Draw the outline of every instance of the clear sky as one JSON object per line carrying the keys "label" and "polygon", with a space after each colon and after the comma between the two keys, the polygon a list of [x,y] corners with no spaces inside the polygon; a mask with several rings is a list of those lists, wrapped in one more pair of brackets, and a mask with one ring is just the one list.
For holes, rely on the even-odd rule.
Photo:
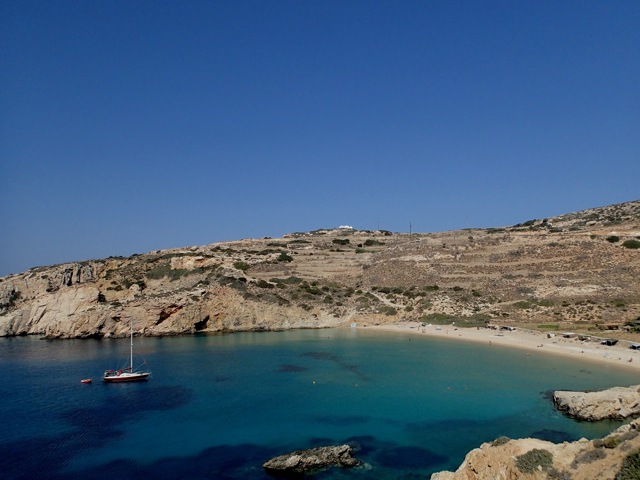
{"label": "clear sky", "polygon": [[0,275],[24,271],[30,267],[246,238],[276,237],[286,233],[347,225],[362,229],[427,232],[473,227],[495,227],[640,198],[640,1],[355,1],[351,0],[173,1],[21,1],[0,0]]}

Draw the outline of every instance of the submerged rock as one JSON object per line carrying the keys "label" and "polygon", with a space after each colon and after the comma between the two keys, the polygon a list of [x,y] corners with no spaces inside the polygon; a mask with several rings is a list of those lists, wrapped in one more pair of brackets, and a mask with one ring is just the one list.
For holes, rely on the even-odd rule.
{"label": "submerged rock", "polygon": [[590,392],[568,391],[556,391],[553,398],[554,404],[558,410],[573,418],[589,421],[597,421],[605,419],[624,419],[640,415],[640,385],[628,387],[616,387],[605,390]]}
{"label": "submerged rock", "polygon": [[361,464],[358,460],[352,456],[352,448],[348,445],[341,445],[337,446],[328,446],[296,451],[273,458],[264,463],[263,468],[269,472],[283,474],[302,474],[325,469],[332,466],[347,467],[353,467]]}

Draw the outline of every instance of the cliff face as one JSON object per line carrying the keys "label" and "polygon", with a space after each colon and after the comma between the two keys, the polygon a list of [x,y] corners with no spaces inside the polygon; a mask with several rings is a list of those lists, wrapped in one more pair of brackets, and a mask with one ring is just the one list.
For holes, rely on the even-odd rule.
{"label": "cliff face", "polygon": [[35,334],[59,338],[125,336],[131,317],[136,331],[148,335],[165,335],[201,331],[230,331],[321,327],[358,323],[383,323],[410,319],[472,326],[490,321],[536,327],[541,323],[559,329],[593,333],[594,328],[615,329],[602,335],[635,339],[617,328],[640,318],[640,249],[633,248],[640,237],[640,200],[541,220],[531,220],[512,227],[410,235],[382,231],[328,230],[291,234],[279,239],[256,239],[153,252],[145,254],[32,269],[24,273],[0,278],[0,336]]}
{"label": "cliff face", "polygon": [[[96,338],[128,335],[129,320],[133,319],[135,332],[147,335],[167,335],[205,331],[269,330],[337,326],[342,320],[318,308],[305,308],[248,293],[251,288],[241,271],[234,271],[235,277],[214,274],[207,268],[187,270],[156,259],[161,255],[149,255],[126,259],[114,259],[45,268],[7,278],[0,285],[0,295],[5,306],[0,318],[0,336],[38,334],[53,338]],[[152,272],[160,267],[162,275]]]}
{"label": "cliff face", "polygon": [[604,480],[640,478],[640,421],[635,421],[618,429],[606,437],[590,441],[583,439],[576,442],[566,442],[558,444],[532,438],[515,440],[500,438],[490,443],[486,443],[468,453],[460,467],[454,472],[440,472],[431,476],[432,480],[516,480],[520,479],[539,480],[557,479],[586,480]]}

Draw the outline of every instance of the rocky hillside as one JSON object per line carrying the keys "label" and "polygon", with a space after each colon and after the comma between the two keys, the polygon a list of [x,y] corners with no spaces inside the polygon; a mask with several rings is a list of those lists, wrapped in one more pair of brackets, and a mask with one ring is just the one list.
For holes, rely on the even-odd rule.
{"label": "rocky hillside", "polygon": [[165,335],[204,331],[209,332],[323,327],[363,323],[376,324],[405,320],[472,325],[488,322],[635,339],[635,322],[640,319],[640,200],[550,218],[529,220],[510,227],[466,230],[424,234],[402,234],[383,231],[360,231],[347,228],[288,234],[280,238],[244,240],[119,257],[38,268],[0,279],[0,336],[35,334],[54,338],[123,336],[128,330],[129,320],[133,318],[136,332],[148,335]]}

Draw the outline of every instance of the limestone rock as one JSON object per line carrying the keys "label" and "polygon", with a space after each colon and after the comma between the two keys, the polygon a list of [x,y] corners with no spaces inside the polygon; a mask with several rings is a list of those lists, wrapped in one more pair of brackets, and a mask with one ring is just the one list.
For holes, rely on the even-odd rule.
{"label": "limestone rock", "polygon": [[573,442],[565,442],[558,444],[542,440],[530,438],[486,443],[468,453],[459,468],[454,472],[447,471],[434,473],[430,480],[537,480],[560,479],[583,480],[605,479],[610,480],[618,478],[624,459],[629,456],[634,456],[640,447],[639,421],[635,421],[619,428],[606,437],[591,441],[584,439]]}
{"label": "limestone rock", "polygon": [[348,445],[341,445],[337,446],[328,446],[296,451],[273,458],[262,464],[265,470],[274,472],[300,474],[312,472],[325,469],[332,466],[347,467],[353,467],[359,465],[360,462],[352,456],[352,448]]}
{"label": "limestone rock", "polygon": [[558,410],[569,416],[580,420],[595,421],[606,419],[623,419],[640,415],[640,385],[628,387],[616,387],[606,390],[590,392],[566,391],[555,391],[554,396],[554,402]]}
{"label": "limestone rock", "polygon": [[[100,338],[121,337],[129,335],[129,320],[133,318],[134,334],[157,336],[187,334],[197,332],[230,332],[335,327],[350,321],[350,313],[346,307],[340,316],[335,314],[335,307],[318,301],[316,305],[298,305],[283,298],[281,294],[265,301],[265,289],[258,286],[255,280],[234,283],[237,279],[224,276],[216,266],[224,258],[222,253],[217,257],[194,256],[188,251],[170,254],[152,254],[47,267],[40,267],[24,273],[0,279],[0,336],[43,335],[48,338]],[[298,290],[294,284],[288,289],[294,293]]]}

